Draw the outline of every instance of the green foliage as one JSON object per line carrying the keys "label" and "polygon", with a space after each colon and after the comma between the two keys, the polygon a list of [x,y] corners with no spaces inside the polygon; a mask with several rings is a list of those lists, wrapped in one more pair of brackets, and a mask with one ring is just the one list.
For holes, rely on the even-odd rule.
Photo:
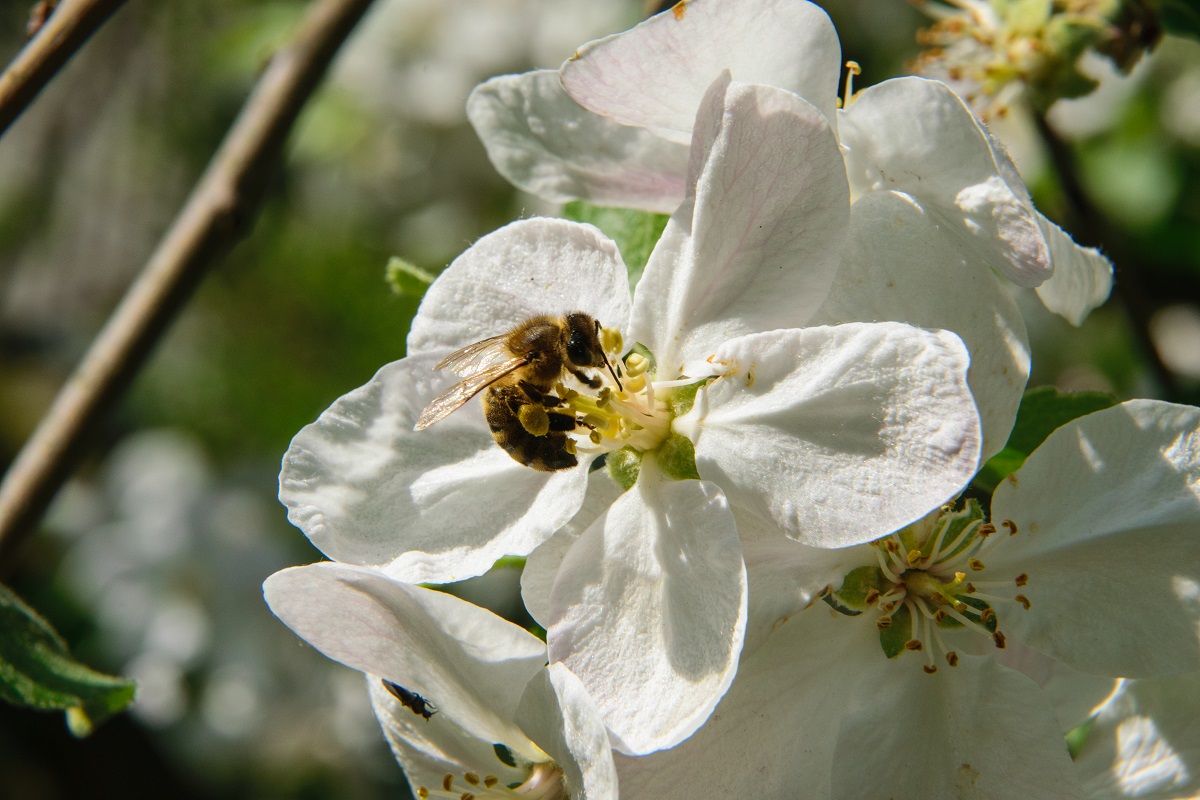
{"label": "green foliage", "polygon": [[1200,38],[1200,9],[1195,5],[1194,0],[1162,0],[1162,5],[1160,11],[1160,19],[1163,29],[1173,34]]}
{"label": "green foliage", "polygon": [[573,201],[564,207],[563,216],[568,219],[594,225],[616,242],[629,272],[631,285],[635,285],[640,278],[651,252],[661,235],[669,218],[665,215],[627,209],[604,208],[591,205],[582,201]]}
{"label": "green foliage", "polygon": [[88,736],[97,724],[123,709],[133,700],[135,689],[133,682],[95,672],[72,658],[68,652],[66,645],[50,625],[6,587],[0,586],[0,674],[0,698],[11,703],[41,710],[61,710],[66,712],[68,727],[75,736]]}
{"label": "green foliage", "polygon": [[396,295],[421,299],[436,276],[403,259],[393,256],[388,262],[385,272],[385,280]]}
{"label": "green foliage", "polygon": [[1074,419],[1114,405],[1117,401],[1112,395],[1101,392],[1087,392],[1060,394],[1054,387],[1037,387],[1027,391],[1022,399],[1014,426],[1005,448],[986,463],[973,482],[974,488],[991,493],[1001,480],[1021,467],[1029,455],[1056,429]]}

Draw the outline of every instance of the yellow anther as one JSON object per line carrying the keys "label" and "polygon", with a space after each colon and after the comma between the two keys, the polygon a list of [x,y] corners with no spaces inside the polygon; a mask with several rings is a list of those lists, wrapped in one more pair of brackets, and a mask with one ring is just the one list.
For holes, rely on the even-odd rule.
{"label": "yellow anther", "polygon": [[892,624],[892,620],[890,617],[882,616],[876,620],[876,624],[878,629],[882,630],[890,628]]}
{"label": "yellow anther", "polygon": [[464,774],[464,779],[469,785],[476,786],[480,783],[480,779],[478,775],[472,772],[468,772]]}
{"label": "yellow anther", "polygon": [[602,347],[606,352],[619,355],[624,349],[623,337],[620,331],[614,328],[602,327],[600,333],[600,339]]}
{"label": "yellow anther", "polygon": [[632,393],[638,393],[645,389],[646,385],[646,381],[644,375],[638,375],[627,379],[625,385],[628,391]]}
{"label": "yellow anther", "polygon": [[995,533],[997,528],[991,523],[982,523],[978,529],[978,534],[981,538],[985,538]]}
{"label": "yellow anther", "polygon": [[920,551],[914,549],[907,552],[905,559],[909,567],[915,567],[922,559],[922,555]]}
{"label": "yellow anther", "polygon": [[444,791],[449,792],[453,785],[453,775],[448,773],[443,777],[442,785]]}
{"label": "yellow anther", "polygon": [[589,432],[589,439],[593,444],[598,445],[601,443],[603,438],[599,431],[593,430]]}
{"label": "yellow anther", "polygon": [[895,553],[899,551],[900,547],[899,543],[890,538],[884,541],[884,545],[889,552]]}
{"label": "yellow anther", "polygon": [[417,789],[417,796],[419,800],[428,800],[429,796],[429,791],[427,787],[422,786]]}
{"label": "yellow anther", "polygon": [[575,455],[577,452],[576,444],[574,440],[570,438],[568,438],[564,447],[565,450],[570,454]]}
{"label": "yellow anther", "polygon": [[596,405],[602,409],[608,405],[612,397],[612,392],[609,387],[605,386],[599,392],[596,399]]}
{"label": "yellow anther", "polygon": [[486,788],[491,788],[495,786],[499,781],[498,777],[492,776],[485,777],[483,782]]}
{"label": "yellow anther", "polygon": [[632,353],[625,359],[625,371],[628,376],[635,377],[644,374],[649,366],[649,360],[637,353]]}

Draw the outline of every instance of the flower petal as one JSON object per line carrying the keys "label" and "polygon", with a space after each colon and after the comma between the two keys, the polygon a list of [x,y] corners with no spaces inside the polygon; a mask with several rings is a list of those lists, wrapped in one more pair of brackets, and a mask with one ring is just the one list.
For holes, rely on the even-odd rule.
{"label": "flower petal", "polygon": [[408,340],[408,355],[445,352],[503,333],[537,314],[561,315],[577,311],[588,313],[606,326],[626,330],[630,300],[626,268],[615,244],[593,226],[557,219],[535,218],[517,221],[481,238],[458,258],[431,284],[413,321]]}
{"label": "flower petal", "polygon": [[1086,742],[1075,763],[1093,800],[1194,800],[1200,793],[1200,712],[1195,701],[1200,695],[1200,672],[1166,679],[1127,681],[1099,713],[1088,733]]}
{"label": "flower petal", "polygon": [[288,516],[328,557],[345,562],[382,566],[390,575],[412,582],[450,582],[484,573],[500,556],[528,553],[569,520],[582,503],[587,481],[586,458],[577,468],[547,473],[518,464],[494,443],[477,402],[470,402],[424,432],[412,429],[423,407],[456,377],[431,369],[439,357],[434,354],[404,359],[383,367],[368,384],[338,399],[318,420],[299,431],[284,457],[280,479],[280,501],[289,508]]}
{"label": "flower petal", "polygon": [[575,673],[591,693],[613,735],[615,746],[624,752],[641,754],[676,745],[704,723],[734,677],[746,621],[746,578],[733,516],[718,488],[700,481],[664,481],[647,457],[638,480],[572,547],[561,567],[551,597],[554,613],[547,635],[551,661],[561,661]]}
{"label": "flower petal", "polygon": [[576,515],[552,537],[532,551],[527,558],[520,580],[522,599],[531,616],[543,627],[548,629],[552,615],[550,597],[553,585],[563,561],[572,545],[624,492],[609,476],[606,470],[596,470],[589,474],[587,490],[583,503]]}
{"label": "flower petal", "polygon": [[891,320],[926,328],[948,330],[960,335],[972,356],[967,380],[979,407],[983,435],[982,460],[986,460],[1005,446],[1029,375],[1030,353],[1023,317],[1009,293],[991,271],[975,269],[970,256],[955,239],[940,234],[938,223],[905,194],[882,191],[869,194],[852,205],[848,249],[829,296],[813,322],[822,324]]}
{"label": "flower petal", "polygon": [[523,729],[564,771],[569,796],[583,800],[618,800],[617,776],[608,736],[598,711],[579,679],[561,664],[553,663],[534,677],[521,700],[516,719]]}
{"label": "flower petal", "polygon": [[1017,472],[997,488],[993,498],[993,520],[1013,520],[1019,533],[996,546],[988,557],[988,573],[1029,574],[1028,584],[1020,590],[1033,604],[1028,612],[1016,608],[1000,619],[1001,625],[1014,637],[1080,671],[1113,676],[1146,677],[1200,669],[1200,561],[1194,556],[1200,543],[1200,409],[1144,400],[1127,402],[1080,418],[1054,431]]}
{"label": "flower petal", "polygon": [[536,637],[486,610],[447,594],[395,581],[369,568],[326,562],[278,571],[264,582],[264,595],[272,611],[293,631],[333,660],[417,692],[438,709],[439,724],[449,721],[486,743],[501,742],[533,755],[536,751],[512,721],[522,692],[545,662],[545,647]]}
{"label": "flower petal", "polygon": [[1083,796],[1061,732],[1031,680],[986,658],[963,657],[957,667],[929,675],[903,662],[903,657],[889,669],[888,691],[874,691],[860,710],[842,719],[833,766],[833,796],[843,800],[877,800],[881,787],[887,787],[887,797],[897,800],[980,797],[996,800],[1080,800]]}
{"label": "flower petal", "polygon": [[1079,326],[1089,313],[1107,300],[1113,286],[1113,264],[1098,250],[1077,245],[1067,233],[1039,213],[1038,218],[1049,244],[1054,267],[1053,275],[1036,289],[1038,296],[1049,310],[1065,318],[1073,325]]}
{"label": "flower petal", "polygon": [[853,195],[856,199],[874,190],[905,191],[967,246],[973,256],[1021,287],[1037,286],[1051,275],[1050,253],[1036,214],[1023,188],[1010,185],[1017,176],[1004,174],[984,130],[960,98],[941,82],[912,77],[889,80],[864,90],[839,116],[839,131]]}
{"label": "flower petal", "polygon": [[[1042,689],[1047,705],[1054,709],[1062,731],[1065,734],[1086,721],[1115,689],[1117,681],[1111,677],[1093,675],[1079,672],[1017,641],[1009,640],[1004,650],[995,650],[990,640],[978,653],[995,657],[1001,665],[1018,671],[1031,679]],[[973,637],[978,641],[983,637]]]}
{"label": "flower petal", "polygon": [[476,87],[466,102],[468,115],[494,166],[509,182],[541,198],[557,202],[582,199],[597,205],[634,208],[670,214],[684,198],[688,151],[687,145],[666,140],[640,128],[622,125],[583,109],[563,91],[557,70],[542,70],[494,78]]}
{"label": "flower petal", "polygon": [[684,143],[688,142],[697,106],[712,80],[728,68],[736,81],[777,86],[806,98],[832,120],[841,68],[840,47],[833,26],[825,12],[811,3],[786,0],[687,0],[625,32],[587,44],[561,67],[562,83],[574,100],[595,112],[625,124],[645,127],[660,135]]}
{"label": "flower petal", "polygon": [[951,333],[926,331],[895,323],[854,324],[780,331],[742,337],[718,347],[712,359],[726,373],[698,393],[693,410],[675,421],[675,430],[694,441],[699,475],[721,486],[732,503],[769,519],[795,540],[818,547],[841,547],[872,540],[919,519],[960,491],[977,469],[980,443],[979,419],[966,384],[968,357],[960,340]]}
{"label": "flower petal", "polygon": [[721,103],[719,82],[705,103],[697,127],[697,146],[708,146],[703,156],[692,155],[698,166],[694,202],[683,204],[671,219],[638,284],[629,339],[645,344],[658,358],[658,377],[676,377],[682,364],[695,356],[706,357],[718,344],[740,334],[803,325],[827,294],[842,255],[849,205],[844,170],[834,135],[827,120],[812,106],[796,96],[772,87],[730,83]]}

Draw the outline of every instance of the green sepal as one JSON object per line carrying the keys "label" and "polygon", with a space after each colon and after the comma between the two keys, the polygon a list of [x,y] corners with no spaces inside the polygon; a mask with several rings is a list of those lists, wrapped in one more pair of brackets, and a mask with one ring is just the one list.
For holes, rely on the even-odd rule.
{"label": "green sepal", "polygon": [[624,491],[628,491],[635,484],[640,473],[641,459],[641,454],[632,447],[627,446],[618,450],[606,453],[606,466],[610,476]]}
{"label": "green sepal", "polygon": [[667,393],[666,401],[673,417],[683,416],[689,412],[694,404],[695,399],[699,389],[707,383],[707,379],[692,384],[676,387]]}
{"label": "green sepal", "polygon": [[882,592],[888,583],[879,567],[866,565],[854,568],[844,578],[841,587],[824,595],[825,602],[840,613],[850,616],[860,615],[869,608],[865,598],[872,589]]}
{"label": "green sepal", "polygon": [[393,256],[389,261],[385,269],[385,280],[396,295],[404,297],[422,298],[436,276],[403,259]]}
{"label": "green sepal", "polygon": [[[932,549],[939,538],[937,532],[944,524],[946,532],[940,538],[942,547],[954,541],[969,526],[977,522],[986,522],[986,516],[982,506],[977,499],[972,497],[965,500],[961,509],[944,512],[939,518],[933,534],[920,550],[925,557],[932,555]],[[979,543],[975,536],[966,536],[952,550],[942,558],[947,558],[959,554],[974,547]]]}
{"label": "green sepal", "polygon": [[0,698],[10,703],[40,710],[61,710],[66,712],[66,722],[72,734],[84,738],[101,722],[125,708],[134,698],[135,686],[133,682],[93,671],[71,657],[65,643],[48,623],[7,588],[0,584]]}
{"label": "green sepal", "polygon": [[890,627],[879,629],[880,644],[887,658],[894,658],[906,651],[904,646],[912,637],[912,621],[911,614],[907,605],[901,605],[891,615],[892,623]]}
{"label": "green sepal", "polygon": [[668,477],[675,480],[700,480],[695,461],[695,452],[693,443],[686,437],[677,433],[672,433],[659,447],[656,453],[657,462],[663,473]]}
{"label": "green sepal", "polygon": [[597,207],[582,201],[572,201],[564,206],[562,214],[567,219],[594,225],[616,243],[626,264],[631,286],[637,285],[651,252],[661,236],[669,217],[666,215],[628,209]]}
{"label": "green sepal", "polygon": [[493,743],[493,749],[499,761],[507,766],[514,768],[518,766],[516,757],[512,750],[502,743]]}
{"label": "green sepal", "polygon": [[1021,467],[1027,458],[1055,429],[1077,418],[1116,405],[1116,398],[1105,392],[1060,393],[1053,387],[1037,387],[1026,392],[1020,404],[1014,426],[1005,448],[990,459],[975,477],[972,486],[980,491],[990,494],[1003,479]]}

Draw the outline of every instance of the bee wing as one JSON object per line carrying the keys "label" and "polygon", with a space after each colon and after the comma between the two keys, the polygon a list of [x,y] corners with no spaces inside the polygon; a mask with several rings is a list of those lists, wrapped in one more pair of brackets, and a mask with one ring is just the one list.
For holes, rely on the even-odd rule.
{"label": "bee wing", "polygon": [[466,377],[489,367],[491,363],[502,358],[507,359],[513,357],[504,344],[509,334],[503,334],[472,343],[448,355],[434,366],[434,370],[448,369],[458,375]]}
{"label": "bee wing", "polygon": [[417,432],[423,430],[445,417],[461,406],[486,387],[529,362],[525,358],[513,357],[506,361],[492,365],[458,382],[442,393],[426,406],[414,427]]}

